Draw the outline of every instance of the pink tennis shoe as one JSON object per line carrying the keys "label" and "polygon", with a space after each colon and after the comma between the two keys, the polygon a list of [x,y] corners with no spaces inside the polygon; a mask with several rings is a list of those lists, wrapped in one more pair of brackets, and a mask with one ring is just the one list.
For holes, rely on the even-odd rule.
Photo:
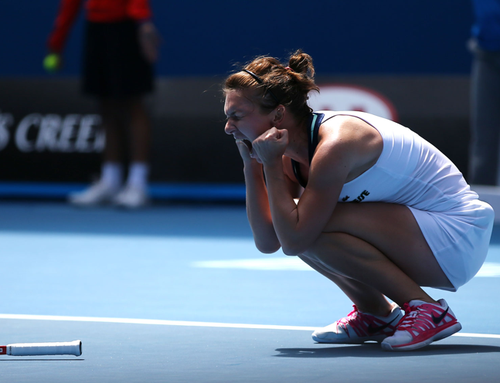
{"label": "pink tennis shoe", "polygon": [[345,317],[326,327],[316,330],[312,335],[313,340],[320,343],[339,343],[360,344],[369,341],[373,341],[380,342],[395,332],[397,325],[403,317],[404,313],[399,306],[395,305],[389,315],[385,317],[381,317],[361,312],[354,306],[354,310]]}
{"label": "pink tennis shoe", "polygon": [[445,338],[461,330],[462,326],[457,320],[454,314],[444,299],[440,299],[438,305],[416,300],[411,301],[403,306],[406,314],[397,327],[396,331],[392,336],[388,337],[381,343],[381,347],[385,350],[413,350],[424,347],[435,341]]}

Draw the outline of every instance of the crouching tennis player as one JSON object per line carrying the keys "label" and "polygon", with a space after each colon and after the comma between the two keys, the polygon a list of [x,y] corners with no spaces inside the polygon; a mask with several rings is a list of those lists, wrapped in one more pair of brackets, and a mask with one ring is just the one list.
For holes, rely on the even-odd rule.
{"label": "crouching tennis player", "polygon": [[478,272],[486,257],[494,220],[494,210],[472,191],[455,165],[435,147],[410,130],[392,121],[362,112],[338,111],[313,112],[307,102],[309,92],[319,90],[313,79],[314,69],[311,56],[299,51],[291,56],[286,67],[272,57],[260,57],[226,79],[224,87],[226,123],[225,132],[234,137],[244,164],[247,212],[257,248],[264,253],[276,252],[280,247],[285,254],[297,256],[314,269],[335,283],[354,302],[354,310],[344,318],[313,333],[313,340],[323,343],[362,343],[366,341],[379,341],[384,350],[414,350],[451,335],[462,328],[445,299],[435,300],[423,290],[422,285],[454,292]]}

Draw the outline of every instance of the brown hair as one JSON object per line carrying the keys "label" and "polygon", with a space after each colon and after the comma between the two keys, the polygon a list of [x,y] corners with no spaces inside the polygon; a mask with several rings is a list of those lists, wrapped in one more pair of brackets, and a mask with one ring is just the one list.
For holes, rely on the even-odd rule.
{"label": "brown hair", "polygon": [[288,66],[284,66],[276,58],[263,56],[258,57],[248,64],[240,71],[232,74],[225,80],[224,93],[233,90],[241,90],[248,89],[253,91],[250,97],[253,102],[260,106],[262,111],[271,111],[280,104],[285,105],[300,123],[313,112],[307,103],[309,91],[319,91],[319,87],[314,83],[314,69],[312,57],[300,50],[291,55]]}

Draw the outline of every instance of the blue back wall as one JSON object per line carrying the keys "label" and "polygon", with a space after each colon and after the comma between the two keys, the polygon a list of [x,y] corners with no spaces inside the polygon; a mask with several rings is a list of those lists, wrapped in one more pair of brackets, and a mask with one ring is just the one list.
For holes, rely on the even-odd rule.
{"label": "blue back wall", "polygon": [[[158,74],[164,76],[201,76],[224,75],[232,70],[234,64],[246,62],[255,56],[264,54],[286,59],[291,51],[300,48],[313,56],[318,74],[435,74],[439,75],[456,74],[463,75],[469,72],[471,58],[465,47],[472,21],[472,9],[469,0],[385,0],[381,1],[365,0],[289,0],[285,1],[259,0],[246,1],[230,0],[173,2],[164,0],[151,0],[155,21],[163,37],[161,59],[157,65]],[[46,52],[45,44],[58,8],[59,0],[17,0],[2,1],[0,17],[0,76],[47,76],[40,65]],[[58,76],[74,76],[79,74],[83,19],[81,15],[72,30],[65,53],[65,68]]]}

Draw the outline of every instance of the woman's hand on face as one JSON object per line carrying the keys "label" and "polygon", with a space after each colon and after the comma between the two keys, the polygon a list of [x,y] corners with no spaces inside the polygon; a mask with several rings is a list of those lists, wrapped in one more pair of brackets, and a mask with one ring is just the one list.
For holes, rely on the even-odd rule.
{"label": "woman's hand on face", "polygon": [[245,164],[250,163],[252,160],[252,149],[251,144],[248,140],[240,139],[236,139],[235,141],[241,157],[244,163]]}
{"label": "woman's hand on face", "polygon": [[281,159],[288,145],[288,131],[284,129],[278,129],[273,127],[254,140],[252,144],[253,157],[257,159],[257,161],[266,165],[270,165],[277,161],[281,162]]}

